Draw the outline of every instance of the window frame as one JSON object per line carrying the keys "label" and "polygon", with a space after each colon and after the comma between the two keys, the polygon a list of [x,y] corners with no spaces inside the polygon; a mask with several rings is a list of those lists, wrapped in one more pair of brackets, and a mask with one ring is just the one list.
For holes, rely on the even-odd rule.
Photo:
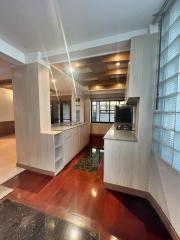
{"label": "window frame", "polygon": [[[91,103],[91,123],[98,123],[103,124],[101,123],[108,124],[113,124],[114,122],[115,121],[110,121],[111,117],[112,111],[113,111],[115,115],[115,109],[114,112],[112,109],[111,111],[110,104],[110,103],[116,101],[114,102],[119,102],[119,105],[122,100],[114,100],[116,99],[108,100],[102,100],[104,99],[100,100],[93,100],[92,98]],[[108,102],[109,104],[108,114],[107,112],[109,120],[109,121],[100,121],[100,114],[102,114],[101,111],[104,111],[100,109],[100,102]],[[97,108],[97,104],[99,101],[99,121],[93,121],[92,118],[93,120],[92,116],[93,110],[92,112],[93,102],[96,102],[96,110]]]}

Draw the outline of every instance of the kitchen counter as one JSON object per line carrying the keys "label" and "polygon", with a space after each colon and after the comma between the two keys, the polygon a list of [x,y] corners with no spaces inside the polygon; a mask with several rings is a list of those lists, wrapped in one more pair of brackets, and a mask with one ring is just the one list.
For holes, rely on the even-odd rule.
{"label": "kitchen counter", "polygon": [[136,142],[137,140],[137,139],[135,135],[135,131],[121,130],[117,130],[116,127],[117,129],[117,124],[115,124],[117,123],[113,124],[111,128],[109,130],[104,137],[104,139],[116,140],[125,141]]}
{"label": "kitchen counter", "polygon": [[54,131],[57,132],[59,131],[59,133],[70,129],[78,127],[82,125],[89,124],[86,122],[82,122],[84,123],[76,123],[66,124],[68,125],[64,124],[65,125],[57,124],[52,124],[51,130],[52,134]]}
{"label": "kitchen counter", "polygon": [[88,124],[88,122],[82,122],[84,123],[79,123],[63,124],[52,124],[51,126],[51,130],[47,131],[44,131],[40,133],[50,135],[55,135],[63,132],[67,130],[75,128],[83,125]]}

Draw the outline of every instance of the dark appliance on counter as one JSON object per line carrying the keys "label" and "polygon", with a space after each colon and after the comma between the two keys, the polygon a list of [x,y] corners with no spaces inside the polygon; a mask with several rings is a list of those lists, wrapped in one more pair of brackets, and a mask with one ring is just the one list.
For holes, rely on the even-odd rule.
{"label": "dark appliance on counter", "polygon": [[132,130],[133,124],[133,108],[127,105],[123,106],[116,106],[115,111],[115,122],[120,124],[117,125],[117,130]]}

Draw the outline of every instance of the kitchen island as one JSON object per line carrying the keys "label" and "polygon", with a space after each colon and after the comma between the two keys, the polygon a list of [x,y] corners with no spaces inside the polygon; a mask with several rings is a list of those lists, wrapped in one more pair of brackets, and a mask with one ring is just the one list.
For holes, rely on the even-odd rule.
{"label": "kitchen island", "polygon": [[51,130],[47,131],[42,131],[38,137],[41,140],[31,143],[31,150],[30,154],[25,156],[21,162],[18,158],[17,166],[22,167],[29,170],[53,176],[57,175],[81,150],[87,146],[89,142],[90,130],[90,123],[73,123],[69,124],[54,124],[51,126]]}

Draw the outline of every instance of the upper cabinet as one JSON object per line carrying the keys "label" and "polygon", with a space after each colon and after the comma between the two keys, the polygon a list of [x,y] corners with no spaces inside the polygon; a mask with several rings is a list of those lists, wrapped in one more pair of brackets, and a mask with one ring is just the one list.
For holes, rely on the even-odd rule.
{"label": "upper cabinet", "polygon": [[149,82],[154,80],[152,79],[151,79],[153,75],[153,68],[155,71],[155,55],[157,51],[157,34],[146,34],[148,35],[139,36],[131,39],[130,60],[128,75],[126,96],[127,100],[133,98],[138,98],[142,96],[151,90],[152,86]]}

